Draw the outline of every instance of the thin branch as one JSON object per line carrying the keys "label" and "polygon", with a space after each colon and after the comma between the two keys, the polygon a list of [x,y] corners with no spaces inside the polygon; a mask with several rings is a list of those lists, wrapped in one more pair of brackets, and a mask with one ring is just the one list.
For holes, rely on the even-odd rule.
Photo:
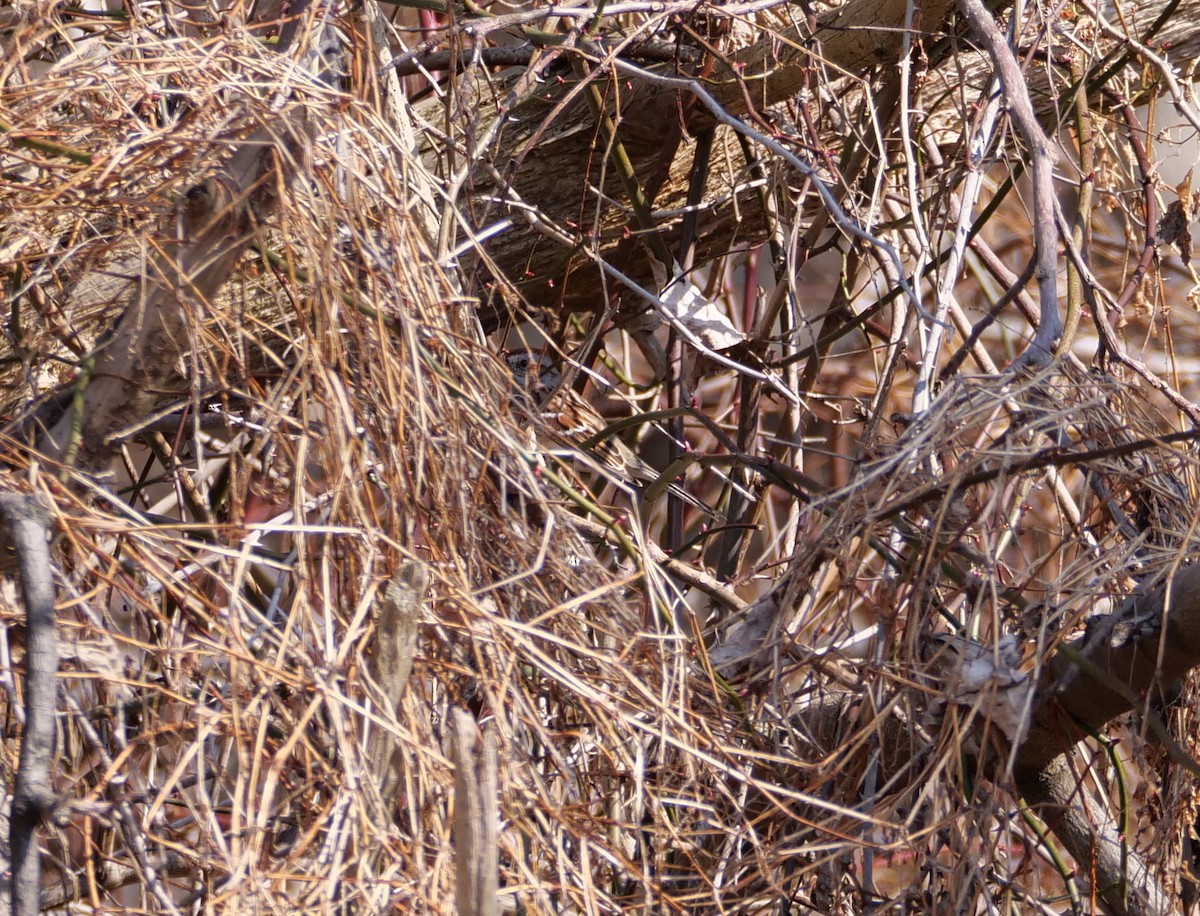
{"label": "thin branch", "polygon": [[1014,126],[1030,149],[1033,190],[1033,223],[1036,252],[1036,275],[1039,287],[1040,323],[1033,340],[1021,358],[1024,363],[1039,365],[1049,361],[1062,334],[1062,322],[1059,312],[1057,282],[1057,234],[1055,221],[1053,177],[1052,171],[1055,159],[1052,144],[1038,122],[1020,66],[1005,37],[981,0],[958,0],[960,9],[991,58],[1001,83],[1008,111]]}

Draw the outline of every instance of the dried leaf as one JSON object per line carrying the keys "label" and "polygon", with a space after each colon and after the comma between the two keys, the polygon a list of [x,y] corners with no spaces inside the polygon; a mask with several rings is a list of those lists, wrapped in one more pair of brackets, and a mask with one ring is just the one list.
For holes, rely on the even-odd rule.
{"label": "dried leaf", "polygon": [[745,337],[733,325],[723,309],[706,297],[696,285],[686,281],[678,281],[672,285],[661,295],[661,299],[673,315],[707,347],[716,351],[727,350],[741,343]]}

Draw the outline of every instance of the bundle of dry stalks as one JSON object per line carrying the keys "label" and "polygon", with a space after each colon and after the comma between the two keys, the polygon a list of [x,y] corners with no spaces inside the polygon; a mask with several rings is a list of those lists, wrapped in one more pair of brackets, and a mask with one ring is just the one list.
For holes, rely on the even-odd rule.
{"label": "bundle of dry stalks", "polygon": [[[41,905],[174,912],[853,912],[884,898],[913,912],[1085,908],[1090,891],[1013,788],[1033,695],[1008,691],[1036,683],[1056,647],[1078,636],[1084,620],[1180,569],[1196,523],[1194,448],[1161,438],[1179,425],[1140,382],[1087,372],[1067,361],[1031,373],[951,377],[928,412],[900,418],[916,375],[853,351],[813,350],[811,373],[773,376],[804,390],[803,409],[779,406],[740,373],[714,373],[698,388],[688,482],[726,515],[685,517],[686,546],[661,511],[633,511],[545,449],[540,416],[517,398],[497,340],[484,337],[456,266],[431,240],[427,170],[381,104],[367,25],[347,14],[340,77],[322,70],[321,22],[305,22],[294,50],[230,19],[175,32],[141,13],[108,21],[61,12],[12,23],[0,72],[7,352],[3,360],[5,491],[35,494],[50,513],[58,643],[53,815],[42,825]],[[1179,881],[1193,781],[1163,736],[1152,743],[1138,719],[1112,744],[1076,758],[1078,780],[1120,814],[1131,853],[1153,849],[1162,884]],[[26,694],[26,609],[10,581],[0,638],[5,773],[17,770]],[[606,336],[609,379],[648,376],[626,337]],[[1177,736],[1196,733],[1192,703],[1142,710]],[[962,659],[983,645],[989,672]],[[801,445],[797,418],[823,441]]]}

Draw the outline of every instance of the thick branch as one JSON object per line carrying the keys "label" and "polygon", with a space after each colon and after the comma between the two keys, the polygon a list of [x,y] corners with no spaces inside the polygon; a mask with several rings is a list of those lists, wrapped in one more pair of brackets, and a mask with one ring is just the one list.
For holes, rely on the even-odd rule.
{"label": "thick branch", "polygon": [[1200,564],[1177,571],[1171,582],[1149,593],[1131,596],[1115,613],[1091,622],[1086,635],[1057,651],[1048,662],[1033,721],[1017,759],[1017,771],[1038,771],[1090,733],[1101,729],[1113,718],[1131,710],[1138,698],[1159,696],[1200,664]]}
{"label": "thick branch", "polygon": [[27,623],[25,698],[25,721],[11,809],[10,832],[13,913],[17,916],[35,916],[40,910],[40,863],[37,829],[56,805],[51,780],[51,768],[55,754],[55,718],[57,657],[53,580],[49,543],[49,513],[36,497],[10,493],[0,495],[0,514],[6,534],[17,554]]}
{"label": "thick branch", "polygon": [[1178,571],[1170,581],[1150,592],[1131,596],[1116,612],[1091,622],[1084,636],[1060,648],[1050,657],[1035,703],[1033,720],[1015,759],[1017,789],[1092,878],[1096,891],[1110,912],[1117,914],[1167,914],[1176,910],[1142,860],[1128,846],[1108,811],[1092,803],[1069,761],[1075,744],[1147,698],[1161,695],[1200,664],[1200,565]]}
{"label": "thick branch", "polygon": [[1144,860],[1128,844],[1108,808],[1095,803],[1087,789],[1081,786],[1067,755],[1061,755],[1046,766],[1019,778],[1018,787],[1024,801],[1052,831],[1090,879],[1096,894],[1113,916],[1169,916],[1178,909],[1149,870]]}
{"label": "thick branch", "polygon": [[[469,206],[473,231],[487,231],[512,218],[512,225],[491,236],[484,247],[493,272],[512,280],[533,303],[575,310],[597,306],[598,272],[579,266],[578,248],[593,248],[605,260],[622,251],[622,267],[632,278],[646,282],[652,274],[645,252],[627,241],[633,219],[626,194],[605,158],[604,147],[576,80],[562,77],[554,81],[537,82],[515,102],[510,87],[469,78],[460,88],[460,104],[471,111],[472,132],[461,139],[462,152],[481,163],[472,177],[473,195]],[[787,28],[734,55],[703,83],[730,116],[751,118],[794,95],[812,67],[860,76],[881,63],[895,60],[901,48],[906,5],[904,1],[855,0],[820,17],[815,38],[798,27]],[[693,169],[687,150],[663,163],[663,126],[684,122],[691,133],[712,125],[713,116],[677,86],[623,77],[618,84],[601,74],[608,115],[617,122],[617,137],[639,179],[665,174],[652,206],[660,213],[658,230],[670,250],[677,250]],[[734,132],[722,126],[715,135],[713,160],[724,167],[711,169],[696,229],[698,263],[743,245],[756,245],[766,236],[759,189],[745,178],[750,170]],[[923,12],[923,32],[938,30],[952,5],[946,0],[933,0]],[[439,100],[431,100],[418,110],[431,125],[446,123]],[[479,116],[495,111],[501,120],[492,124]],[[677,74],[667,66],[662,75]]]}
{"label": "thick branch", "polygon": [[[645,252],[627,240],[633,221],[624,193],[607,165],[604,145],[597,142],[596,121],[586,111],[578,85],[570,76],[535,82],[528,71],[519,77],[529,88],[523,96],[520,82],[467,78],[457,96],[470,128],[465,136],[451,138],[464,154],[480,164],[466,182],[456,179],[455,187],[470,188],[471,196],[458,201],[474,232],[493,232],[482,247],[487,273],[510,280],[533,305],[558,311],[596,308],[603,288],[599,271],[579,255],[582,248],[618,267],[645,286],[652,274]],[[715,63],[703,83],[731,116],[752,120],[801,89],[807,72],[828,85],[843,74],[851,78],[833,89],[842,92],[898,58],[904,33],[905,2],[852,0],[819,16],[813,36],[801,25],[765,33],[761,41]],[[687,142],[669,162],[662,162],[663,126],[682,121],[690,134],[712,123],[711,115],[677,89],[610,75],[599,67],[610,117],[618,119],[618,136],[637,176],[661,185],[652,202],[659,236],[670,250],[678,250],[692,167]],[[715,132],[713,161],[702,203],[696,209],[697,263],[764,240],[767,230],[758,187],[748,180],[753,164],[746,161],[734,133],[722,127]],[[1051,243],[1038,246],[1043,318],[1038,344],[1028,358],[1045,353],[1058,331],[1057,301],[1053,294],[1055,249],[1052,223],[1053,189],[1047,191],[1044,144],[1026,128],[1032,126],[1023,105],[1015,122],[1029,142],[1037,172],[1035,220]],[[1200,35],[1186,15],[1164,16],[1175,0],[1158,0],[1121,13],[1121,21],[1139,41],[1153,34],[1155,47],[1169,47],[1172,60],[1190,60],[1200,47]],[[1055,100],[1039,67],[1015,73],[1006,65],[1001,69],[1010,103],[1020,105],[1018,80],[1027,82],[1034,113],[1045,119]],[[961,47],[943,76],[950,87],[987,83],[987,59]],[[918,11],[920,36],[941,36],[953,4],[947,0],[931,0]],[[930,128],[950,142],[962,131],[962,113],[947,104],[928,113]],[[446,117],[438,100],[432,99],[418,108],[422,117],[435,128],[426,139],[431,148]],[[816,148],[837,148],[843,138],[806,136],[802,141]],[[680,70],[667,67],[659,71],[678,77]],[[943,99],[962,95],[953,89]],[[491,123],[492,111],[502,123]]]}
{"label": "thick branch", "polygon": [[497,751],[494,734],[490,729],[482,732],[471,715],[459,708],[452,711],[451,755],[455,766],[454,821],[458,912],[464,916],[498,916],[498,832],[499,828],[497,783],[498,777]]}
{"label": "thick branch", "polygon": [[[751,103],[758,110],[764,110],[790,98],[803,87],[806,69],[822,69],[830,80],[843,75],[862,76],[874,67],[891,64],[897,60],[904,45],[904,26],[908,0],[851,0],[818,16],[816,33],[811,37],[798,25],[782,30],[735,55],[729,65],[719,67],[713,81],[712,94],[727,112],[736,116],[751,114]],[[953,6],[952,0],[928,0],[917,5],[923,32],[928,33],[939,31]]]}
{"label": "thick branch", "polygon": [[[1129,598],[1117,611],[1092,621],[1085,635],[1059,648],[1045,664],[1030,726],[1016,755],[1014,772],[1017,790],[1081,866],[1107,911],[1118,915],[1174,913],[1174,902],[1163,891],[1143,861],[1124,841],[1108,810],[1088,797],[1070,760],[1077,743],[1149,697],[1162,694],[1200,664],[1200,564],[1179,570],[1169,583]],[[846,716],[854,694],[834,694],[798,717],[798,724],[826,753],[837,747],[853,717]],[[921,752],[912,731],[897,717],[885,721],[880,736],[882,782],[887,780]],[[991,760],[992,768],[1002,767],[1007,755]]]}
{"label": "thick branch", "polygon": [[[416,560],[403,563],[377,599],[376,648],[368,663],[369,673],[384,695],[387,714],[398,714],[399,703],[412,668],[422,607],[428,587],[428,569]],[[382,798],[389,811],[393,810],[401,773],[401,756],[392,736],[379,729],[372,736],[370,759]]]}

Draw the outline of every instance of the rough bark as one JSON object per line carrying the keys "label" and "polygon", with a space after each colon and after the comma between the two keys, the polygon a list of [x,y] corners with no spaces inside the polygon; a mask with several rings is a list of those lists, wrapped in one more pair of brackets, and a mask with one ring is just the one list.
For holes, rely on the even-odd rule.
{"label": "rough bark", "polygon": [[[644,247],[628,245],[628,230],[633,220],[621,182],[605,155],[605,140],[580,88],[585,79],[557,74],[557,80],[538,82],[514,99],[512,84],[468,76],[459,91],[457,124],[465,125],[459,153],[482,162],[471,175],[466,205],[472,228],[479,231],[506,217],[514,218],[512,228],[491,238],[485,247],[495,274],[514,280],[522,295],[535,305],[569,309],[597,307],[599,273],[587,267],[586,249],[605,259],[619,252],[616,265],[642,281],[652,275]],[[704,84],[717,103],[734,117],[755,116],[794,94],[805,79],[806,68],[821,66],[828,73],[862,75],[870,68],[895,59],[900,50],[906,3],[855,0],[822,16],[814,38],[800,25],[757,43],[720,64]],[[712,115],[685,93],[621,71],[619,82],[607,73],[596,78],[634,171],[657,211],[675,211],[685,206],[693,170],[691,135],[714,124]],[[699,213],[697,262],[762,241],[766,234],[759,194],[735,132],[726,126],[716,131],[711,171]],[[681,212],[658,221],[657,229],[669,250],[676,251],[683,223]],[[945,19],[952,4],[934,0],[924,8],[922,19],[934,29]],[[418,113],[432,124],[441,123],[440,100],[421,106]],[[504,115],[498,126],[488,121],[488,111]],[[488,199],[506,198],[510,206],[497,206]],[[666,65],[656,71],[667,77],[676,73]],[[569,227],[574,236],[559,235],[560,227]],[[588,188],[603,187],[603,200]]]}
{"label": "rough bark", "polygon": [[1115,613],[1093,621],[1084,635],[1051,655],[1035,704],[1032,724],[1015,758],[1016,785],[1024,800],[1051,829],[1084,870],[1093,875],[1094,888],[1109,912],[1116,914],[1167,914],[1179,911],[1178,903],[1165,894],[1145,862],[1134,852],[1106,807],[1092,801],[1071,764],[1072,748],[1091,733],[1100,731],[1113,719],[1162,695],[1200,664],[1200,565],[1181,570],[1168,582],[1144,594],[1131,596]]}
{"label": "rough bark", "polygon": [[1133,850],[1107,807],[1097,802],[1080,782],[1065,753],[1046,766],[1019,778],[1018,785],[1023,800],[1050,828],[1079,865],[1082,873],[1090,878],[1096,896],[1112,916],[1169,916],[1180,909],[1151,873],[1146,861]]}
{"label": "rough bark", "polygon": [[[389,713],[398,713],[399,702],[412,669],[417,637],[417,630],[428,585],[428,571],[418,560],[404,563],[384,588],[378,600],[378,615],[376,623],[376,650],[370,659],[370,675],[383,692]],[[379,729],[373,736],[370,757],[381,796],[389,811],[393,810],[400,780],[400,756],[391,735]]]}

